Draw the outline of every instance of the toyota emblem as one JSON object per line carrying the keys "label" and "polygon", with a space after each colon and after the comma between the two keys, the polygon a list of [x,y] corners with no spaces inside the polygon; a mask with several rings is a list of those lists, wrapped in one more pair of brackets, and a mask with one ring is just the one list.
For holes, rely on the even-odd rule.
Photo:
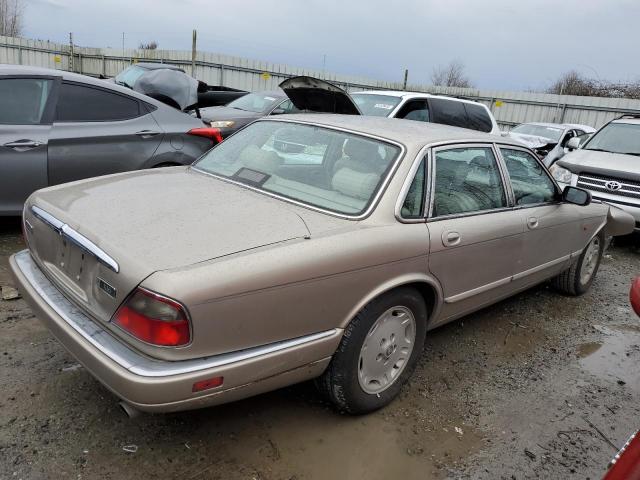
{"label": "toyota emblem", "polygon": [[622,186],[621,183],[620,183],[616,181],[609,181],[605,183],[605,187],[609,190],[611,191],[615,191],[619,190]]}

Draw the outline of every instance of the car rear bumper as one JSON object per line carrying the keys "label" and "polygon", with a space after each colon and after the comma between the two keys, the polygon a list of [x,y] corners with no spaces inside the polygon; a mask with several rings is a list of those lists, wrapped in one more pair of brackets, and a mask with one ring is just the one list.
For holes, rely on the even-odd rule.
{"label": "car rear bumper", "polygon": [[[10,257],[10,266],[18,287],[38,318],[42,321],[63,346],[103,384],[121,399],[141,410],[162,412],[183,410],[219,404],[247,397],[319,376],[327,366],[340,341],[342,329],[334,329],[298,338],[211,357],[180,361],[163,361],[151,358],[128,347],[67,299],[43,273],[32,258],[27,249]],[[193,393],[192,389],[195,382],[221,376],[225,378],[223,384],[214,389]]]}

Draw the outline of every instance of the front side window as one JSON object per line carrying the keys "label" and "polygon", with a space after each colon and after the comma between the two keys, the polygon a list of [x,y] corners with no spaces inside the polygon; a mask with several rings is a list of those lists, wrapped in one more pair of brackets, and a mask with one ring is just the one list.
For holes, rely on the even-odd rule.
{"label": "front side window", "polygon": [[346,215],[357,215],[366,211],[398,158],[400,148],[391,144],[341,131],[316,126],[272,121],[258,121],[233,135],[204,155],[195,165],[197,169],[247,185],[256,189],[319,208]]}
{"label": "front side window", "polygon": [[608,124],[595,134],[591,138],[584,147],[585,150],[591,150],[640,156],[640,123],[624,123],[614,122]]}
{"label": "front side window", "polygon": [[116,83],[127,87],[133,89],[136,82],[142,75],[148,71],[147,69],[140,67],[136,65],[131,65],[121,72],[114,78]]}
{"label": "front side window", "polygon": [[117,121],[135,118],[141,114],[139,102],[135,99],[120,94],[114,93],[98,88],[75,84],[62,83],[56,111],[56,122],[85,122],[108,121]]}
{"label": "front side window", "polygon": [[424,100],[413,100],[409,101],[402,106],[399,112],[394,117],[399,118],[410,120],[426,122],[429,122],[429,110],[427,102]]}
{"label": "front side window", "polygon": [[530,154],[524,151],[514,149],[500,148],[510,178],[516,205],[524,205],[546,203],[554,201],[556,197],[556,189],[552,180],[539,162]]}
{"label": "front side window", "polygon": [[425,189],[426,163],[424,157],[420,163],[406,196],[401,211],[401,216],[407,219],[422,218],[425,200]]}
{"label": "front side window", "polygon": [[401,102],[401,97],[395,96],[372,94],[363,94],[353,93],[351,97],[362,113],[364,115],[385,117],[389,116],[394,109]]}
{"label": "front side window", "polygon": [[36,125],[41,123],[47,102],[53,83],[51,79],[33,78],[9,78],[0,80],[0,124],[29,125]]}
{"label": "front side window", "polygon": [[495,156],[491,147],[465,147],[435,151],[435,178],[433,212],[433,217],[469,213],[507,207],[504,188]]}

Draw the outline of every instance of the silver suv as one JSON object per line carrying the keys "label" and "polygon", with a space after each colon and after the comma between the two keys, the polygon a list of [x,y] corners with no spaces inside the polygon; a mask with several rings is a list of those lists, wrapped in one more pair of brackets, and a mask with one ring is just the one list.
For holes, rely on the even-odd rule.
{"label": "silver suv", "polygon": [[567,185],[577,186],[591,191],[594,199],[611,203],[627,211],[634,216],[636,233],[640,230],[640,115],[625,115],[608,123],[597,132],[579,149],[575,138],[569,141],[568,148],[577,149],[560,160],[550,168],[554,177],[562,186]]}

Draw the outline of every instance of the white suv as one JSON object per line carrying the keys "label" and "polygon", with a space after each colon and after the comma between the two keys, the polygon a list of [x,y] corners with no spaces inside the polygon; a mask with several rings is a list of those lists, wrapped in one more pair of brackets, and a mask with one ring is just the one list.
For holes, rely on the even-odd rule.
{"label": "white suv", "polygon": [[450,97],[420,93],[397,91],[366,91],[349,94],[363,115],[381,116],[437,123],[461,127],[499,135],[500,130],[494,117],[486,105],[477,102]]}
{"label": "white suv", "polygon": [[576,150],[566,155],[549,169],[557,181],[563,186],[568,185],[577,186],[591,191],[593,198],[613,204],[629,212],[635,219],[635,229],[640,232],[640,115],[624,115],[618,119],[611,121],[594,134],[582,147],[578,149],[579,140],[573,137],[566,146]]}

